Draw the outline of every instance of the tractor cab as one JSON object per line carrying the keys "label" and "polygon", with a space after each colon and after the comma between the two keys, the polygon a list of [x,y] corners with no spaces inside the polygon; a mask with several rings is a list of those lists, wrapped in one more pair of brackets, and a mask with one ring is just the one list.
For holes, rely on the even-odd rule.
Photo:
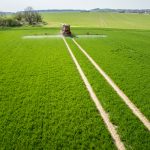
{"label": "tractor cab", "polygon": [[62,34],[65,36],[71,36],[72,34],[70,29],[70,25],[64,24],[62,27]]}

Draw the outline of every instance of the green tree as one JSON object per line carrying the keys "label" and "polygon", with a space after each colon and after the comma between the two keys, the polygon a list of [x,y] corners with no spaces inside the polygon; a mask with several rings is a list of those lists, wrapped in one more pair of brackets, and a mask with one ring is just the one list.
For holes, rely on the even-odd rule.
{"label": "green tree", "polygon": [[23,15],[26,22],[30,25],[34,25],[39,23],[42,22],[42,18],[40,14],[38,12],[34,11],[32,7],[27,7],[25,10]]}

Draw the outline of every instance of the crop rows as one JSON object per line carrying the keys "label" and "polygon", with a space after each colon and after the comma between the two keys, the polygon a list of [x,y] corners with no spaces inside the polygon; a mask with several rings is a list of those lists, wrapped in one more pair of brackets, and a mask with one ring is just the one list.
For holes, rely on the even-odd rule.
{"label": "crop rows", "polygon": [[[1,149],[75,149],[86,149],[91,148],[108,149],[116,149],[111,138],[87,92],[69,55],[62,40],[60,39],[24,40],[20,37],[30,31],[23,30],[21,31],[8,31],[3,33],[3,38],[1,38],[0,49],[1,62],[0,63],[0,119],[0,141]],[[13,34],[13,39],[11,38]]]}
{"label": "crop rows", "polygon": [[[117,149],[100,115],[91,99],[89,94],[72,60],[62,39],[56,38],[52,39],[23,39],[22,37],[26,35],[37,35],[58,34],[59,29],[52,28],[51,30],[46,28],[24,28],[18,29],[0,31],[0,134],[0,145],[2,149]],[[119,86],[148,118],[150,117],[149,111],[150,107],[148,94],[150,93],[148,84],[150,80],[149,75],[150,72],[149,67],[150,62],[149,55],[149,43],[146,39],[150,37],[148,31],[104,29],[102,30],[77,28],[72,31],[78,34],[106,34],[108,38],[80,38],[76,39],[81,45],[90,55],[103,69]],[[139,149],[146,150],[150,147],[150,134],[147,129],[125,104],[122,100],[105,80],[98,72],[73,42],[72,39],[66,38],[68,43],[101,103],[108,114],[111,121],[115,126],[118,133],[126,148],[135,150]]]}
{"label": "crop rows", "polygon": [[[102,34],[106,34],[109,36],[106,38],[96,39],[77,39],[80,45],[84,47],[84,48],[88,53],[103,69],[119,86],[128,96],[141,111],[150,119],[150,103],[149,99],[150,87],[149,82],[150,84],[150,66],[149,68],[150,62],[150,53],[149,49],[150,45],[149,41],[146,40],[150,37],[150,32],[148,31],[143,31],[129,30],[116,30],[110,31],[112,30],[108,31],[102,31]],[[97,29],[92,31],[97,32]]]}
{"label": "crop rows", "polygon": [[[142,124],[132,113],[129,109],[112,89],[104,79],[95,69],[85,57],[81,51],[77,48],[72,41],[68,39],[68,42],[71,47],[72,50],[89,80],[97,95],[106,111],[109,113],[109,116],[111,120],[116,126],[119,133],[126,146],[127,149],[147,149],[149,146],[150,135],[147,130]],[[77,40],[80,41],[80,39]]]}

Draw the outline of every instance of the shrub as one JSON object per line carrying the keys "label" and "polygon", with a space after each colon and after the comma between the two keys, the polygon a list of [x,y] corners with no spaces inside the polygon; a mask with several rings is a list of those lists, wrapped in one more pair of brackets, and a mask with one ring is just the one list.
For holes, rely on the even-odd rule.
{"label": "shrub", "polygon": [[21,23],[13,18],[1,17],[0,18],[0,26],[3,27],[10,27],[21,26]]}
{"label": "shrub", "polygon": [[24,25],[38,25],[42,23],[43,25],[44,23],[42,17],[39,13],[35,11],[30,7],[29,7],[24,10],[26,11],[16,13],[13,17],[0,16],[0,26],[3,27],[12,27]]}
{"label": "shrub", "polygon": [[42,17],[39,13],[33,10],[32,7],[27,7],[29,8],[26,8],[24,12],[20,12],[16,13],[15,17],[16,19],[17,20],[23,23],[23,24],[36,25],[43,22]]}

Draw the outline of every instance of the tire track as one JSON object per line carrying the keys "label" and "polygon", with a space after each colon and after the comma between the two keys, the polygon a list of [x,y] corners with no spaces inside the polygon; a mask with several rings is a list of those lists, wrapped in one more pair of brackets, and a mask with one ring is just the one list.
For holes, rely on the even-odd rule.
{"label": "tire track", "polygon": [[102,106],[93,89],[84,73],[77,60],[74,55],[65,38],[63,37],[62,37],[69,53],[73,61],[74,62],[81,77],[90,95],[90,96],[95,104],[101,116],[102,117],[105,124],[113,139],[117,148],[119,149],[117,150],[125,150],[125,147],[122,141],[121,140],[119,135],[116,130],[114,125],[113,125],[109,119],[108,115],[107,114]]}
{"label": "tire track", "polygon": [[121,98],[129,108],[130,108],[134,115],[138,117],[139,119],[150,132],[150,122],[142,112],[140,112],[140,111],[134,104],[119,87],[120,86],[117,86],[113,80],[105,73],[102,69],[92,58],[81,46],[77,43],[75,39],[72,39],[73,41],[84,55],[85,55],[94,66],[98,72],[102,75],[109,84],[116,92]]}

